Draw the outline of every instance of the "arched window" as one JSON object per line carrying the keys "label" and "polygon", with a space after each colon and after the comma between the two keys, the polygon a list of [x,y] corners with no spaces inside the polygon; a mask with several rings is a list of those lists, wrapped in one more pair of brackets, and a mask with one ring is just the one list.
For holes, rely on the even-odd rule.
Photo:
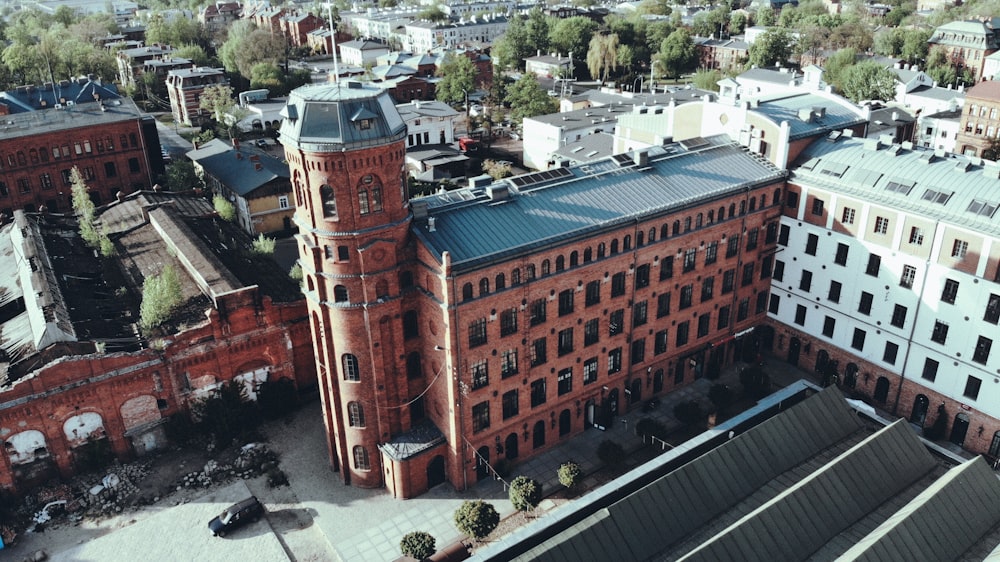
{"label": "arched window", "polygon": [[597,258],[600,259],[605,257],[606,251],[606,247],[605,243],[602,242],[598,244],[597,249]]}
{"label": "arched window", "polygon": [[855,388],[857,381],[857,374],[860,368],[854,363],[848,363],[845,370],[844,386],[849,389]]}
{"label": "arched window", "polygon": [[654,228],[650,228],[648,236],[648,243],[652,244],[655,240],[656,235],[656,231],[655,226]]}
{"label": "arched window", "polygon": [[781,190],[782,189],[778,188],[774,190],[772,198],[772,206],[776,206],[780,204],[781,198]]}
{"label": "arched window", "polygon": [[570,257],[570,267],[575,267],[579,265],[579,255],[578,251],[573,251],[571,252]]}
{"label": "arched window", "polygon": [[486,278],[482,278],[479,282],[479,296],[481,297],[485,296],[489,294],[489,280]]}
{"label": "arched window", "polygon": [[618,245],[618,240],[616,239],[611,241],[610,250],[610,255],[615,255],[619,252]]}
{"label": "arched window", "polygon": [[320,188],[320,192],[323,210],[323,214],[324,218],[337,218],[337,207],[333,188],[328,185],[322,185]]}
{"label": "arched window", "polygon": [[417,311],[406,311],[403,316],[403,331],[404,339],[411,339],[419,336],[418,323],[418,316]]}
{"label": "arched window", "polygon": [[530,282],[536,278],[536,269],[534,264],[528,264],[525,269],[526,269],[526,280]]}
{"label": "arched window", "polygon": [[703,225],[703,214],[699,212],[696,216],[695,223],[695,227],[700,229]]}
{"label": "arched window", "polygon": [[661,227],[660,232],[660,239],[664,239],[668,238],[669,234],[669,231],[668,226],[665,222]]}
{"label": "arched window", "polygon": [[423,373],[422,374],[421,355],[417,352],[411,352],[407,357],[406,365],[407,377],[409,379],[421,378]]}
{"label": "arched window", "polygon": [[334,288],[334,301],[338,303],[345,303],[349,302],[349,298],[348,291],[346,287],[342,285],[336,285]]}
{"label": "arched window", "polygon": [[359,363],[357,357],[352,354],[344,354],[342,357],[342,364],[344,380],[351,381],[360,381]]}
{"label": "arched window", "polygon": [[354,467],[358,470],[367,471],[371,469],[367,450],[362,446],[358,445],[353,448]]}
{"label": "arched window", "polygon": [[734,203],[731,203],[729,207],[729,218],[733,218],[735,215],[735,208],[736,208]]}
{"label": "arched window", "polygon": [[707,213],[707,220],[708,224],[712,224],[714,221],[714,211],[710,209]]}
{"label": "arched window", "polygon": [[644,237],[644,232],[640,231],[638,231],[636,237],[636,247],[639,248],[645,245]]}
{"label": "arched window", "polygon": [[753,213],[756,209],[757,202],[757,198],[755,197],[751,197],[750,199],[749,206],[749,211]]}
{"label": "arched window", "polygon": [[631,241],[631,236],[626,234],[623,238],[623,251],[627,251],[631,249],[632,246]]}
{"label": "arched window", "polygon": [[521,282],[521,273],[519,269],[516,268],[511,271],[511,286],[518,286]]}
{"label": "arched window", "polygon": [[561,256],[557,256],[555,263],[556,270],[557,272],[562,271],[565,269],[565,260],[564,256],[560,255]]}
{"label": "arched window", "polygon": [[498,291],[505,289],[506,285],[505,276],[503,273],[498,273],[495,278],[495,289]]}
{"label": "arched window", "polygon": [[740,216],[742,216],[746,214],[747,205],[746,201],[741,201],[740,204]]}
{"label": "arched window", "polygon": [[307,275],[306,277],[307,291],[311,291],[315,290],[315,287],[313,278],[311,275]]}
{"label": "arched window", "polygon": [[717,213],[717,221],[721,221],[725,219],[725,208],[720,206]]}
{"label": "arched window", "polygon": [[471,283],[464,283],[462,290],[462,297],[463,301],[471,300],[473,297],[473,287]]}
{"label": "arched window", "polygon": [[363,407],[359,402],[353,401],[348,403],[348,409],[349,425],[352,427],[365,427],[365,421]]}
{"label": "arched window", "polygon": [[544,276],[549,275],[551,271],[550,263],[548,259],[542,261],[541,268],[541,275]]}
{"label": "arched window", "polygon": [[584,250],[583,255],[583,261],[584,263],[588,263],[592,261],[593,257],[592,253],[592,249],[588,247]]}
{"label": "arched window", "polygon": [[684,232],[689,232],[691,229],[692,224],[692,220],[690,216],[689,216],[684,219]]}
{"label": "arched window", "polygon": [[680,234],[680,221],[676,219],[673,223],[672,228],[672,235],[676,236]]}

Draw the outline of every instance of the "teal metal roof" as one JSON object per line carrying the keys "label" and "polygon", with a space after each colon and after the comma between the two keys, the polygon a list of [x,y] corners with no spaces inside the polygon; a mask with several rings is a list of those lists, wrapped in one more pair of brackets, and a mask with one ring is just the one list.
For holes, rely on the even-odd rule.
{"label": "teal metal roof", "polygon": [[[888,207],[1000,236],[1000,213],[995,211],[1000,205],[1000,181],[997,166],[976,158],[944,153],[921,148],[904,149],[898,145],[890,146],[881,145],[875,150],[875,139],[841,138],[834,142],[818,140],[809,145],[790,167],[791,182],[802,183],[861,198]],[[944,194],[945,202],[933,196],[929,193]],[[895,186],[912,186],[908,190]]]}
{"label": "teal metal roof", "polygon": [[[790,140],[794,141],[806,137],[820,135],[826,132],[848,128],[868,121],[860,108],[852,105],[842,98],[836,99],[831,96],[825,96],[813,93],[803,94],[799,93],[777,98],[761,98],[758,106],[750,111],[761,114],[779,124],[783,121],[788,121],[790,128]],[[801,109],[812,109],[825,108],[825,115],[820,117],[814,114],[811,122],[804,121],[798,116]]]}
{"label": "teal metal roof", "polygon": [[281,143],[287,145],[292,144],[308,150],[324,151],[380,145],[394,140],[405,134],[406,127],[389,94],[379,88],[355,82],[302,86],[290,94],[286,107],[282,110]]}
{"label": "teal metal roof", "polygon": [[[649,149],[648,165],[640,167],[620,156],[580,165],[508,179],[486,189],[464,189],[414,200],[415,210],[425,206],[434,223],[433,231],[427,221],[412,229],[429,250],[440,258],[447,251],[456,270],[473,269],[496,260],[538,251],[539,247],[593,234],[629,222],[667,214],[757,185],[764,185],[783,179],[784,172],[759,156],[750,153],[723,134],[709,139],[697,149],[686,150],[678,144]],[[509,188],[510,196],[504,199],[491,199],[487,192],[498,187]],[[540,178],[547,174],[561,176],[525,186],[522,178]]]}

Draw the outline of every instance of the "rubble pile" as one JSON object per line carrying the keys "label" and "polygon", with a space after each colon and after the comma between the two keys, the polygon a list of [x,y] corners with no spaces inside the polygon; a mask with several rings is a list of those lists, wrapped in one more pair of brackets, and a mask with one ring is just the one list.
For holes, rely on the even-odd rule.
{"label": "rubble pile", "polygon": [[201,471],[193,471],[182,476],[175,485],[175,490],[180,491],[186,488],[206,487],[234,479],[247,479],[255,477],[272,469],[277,465],[277,456],[264,445],[259,443],[252,443],[242,447],[232,464],[226,464],[213,460],[208,461]]}

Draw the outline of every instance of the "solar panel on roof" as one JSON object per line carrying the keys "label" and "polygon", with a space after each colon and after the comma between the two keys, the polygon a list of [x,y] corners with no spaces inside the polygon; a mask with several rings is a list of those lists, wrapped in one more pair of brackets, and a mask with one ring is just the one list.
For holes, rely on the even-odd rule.
{"label": "solar panel on roof", "polygon": [[554,168],[550,170],[546,170],[512,178],[509,180],[517,187],[529,186],[544,182],[571,176],[572,172],[566,168]]}

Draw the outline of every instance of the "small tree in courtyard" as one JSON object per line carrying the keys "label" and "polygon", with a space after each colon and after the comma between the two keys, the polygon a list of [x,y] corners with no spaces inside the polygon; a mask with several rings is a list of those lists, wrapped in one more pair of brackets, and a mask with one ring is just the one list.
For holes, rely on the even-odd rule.
{"label": "small tree in courtyard", "polygon": [[517,476],[511,483],[509,493],[509,498],[515,508],[520,511],[526,511],[533,510],[541,502],[542,496],[542,487],[540,483],[535,480],[525,476]]}
{"label": "small tree in courtyard", "polygon": [[409,556],[418,560],[424,560],[434,554],[436,550],[436,541],[433,536],[428,533],[421,531],[407,533],[400,542],[400,547],[401,551],[404,556]]}
{"label": "small tree in courtyard", "polygon": [[582,475],[582,469],[576,462],[568,461],[559,466],[558,473],[558,477],[560,484],[569,489],[572,489],[579,485]]}
{"label": "small tree in courtyard", "polygon": [[621,445],[611,440],[604,440],[599,445],[597,451],[597,456],[602,463],[608,466],[618,466],[623,463],[625,452]]}
{"label": "small tree in courtyard", "polygon": [[456,510],[454,518],[457,529],[476,540],[480,540],[488,536],[499,525],[500,517],[497,511],[492,505],[481,500],[467,500]]}
{"label": "small tree in courtyard", "polygon": [[215,195],[213,198],[213,205],[220,218],[228,222],[233,222],[236,217],[236,210],[234,205],[220,195]]}

